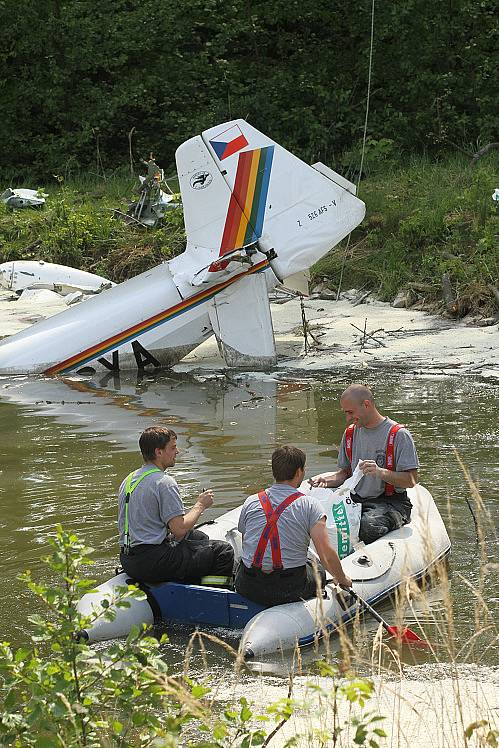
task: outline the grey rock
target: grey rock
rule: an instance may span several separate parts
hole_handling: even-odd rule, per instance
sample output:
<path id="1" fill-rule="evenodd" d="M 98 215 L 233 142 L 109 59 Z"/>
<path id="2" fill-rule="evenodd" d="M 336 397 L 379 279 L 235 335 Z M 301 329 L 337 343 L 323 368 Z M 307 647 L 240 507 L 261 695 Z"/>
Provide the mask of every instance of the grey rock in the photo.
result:
<path id="1" fill-rule="evenodd" d="M 318 294 L 317 298 L 318 298 L 322 300 L 335 300 L 336 298 L 336 294 L 335 292 L 330 290 L 326 288 Z"/>
<path id="2" fill-rule="evenodd" d="M 402 291 L 397 294 L 397 295 L 392 303 L 392 307 L 397 308 L 407 308 L 407 292 L 403 291 Z"/>
<path id="3" fill-rule="evenodd" d="M 326 282 L 325 281 L 321 281 L 316 285 L 314 287 L 311 291 L 311 295 L 314 294 L 319 294 L 323 292 L 328 287 Z"/>

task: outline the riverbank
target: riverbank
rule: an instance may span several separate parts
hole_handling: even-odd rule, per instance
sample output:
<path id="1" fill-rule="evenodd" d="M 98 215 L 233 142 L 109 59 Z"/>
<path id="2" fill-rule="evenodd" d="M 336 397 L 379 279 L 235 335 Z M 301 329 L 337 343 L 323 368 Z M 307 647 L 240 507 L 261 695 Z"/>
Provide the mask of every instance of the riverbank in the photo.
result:
<path id="1" fill-rule="evenodd" d="M 436 665 L 432 667 L 415 668 L 412 676 L 393 679 L 374 677 L 374 692 L 363 711 L 385 717 L 372 726 L 382 728 L 388 736 L 386 741 L 377 737 L 379 745 L 394 748 L 469 748 L 475 746 L 496 745 L 485 738 L 489 731 L 497 729 L 497 703 L 499 695 L 498 672 L 490 669 L 486 680 L 483 670 L 473 675 L 473 667 L 456 669 L 455 673 L 449 673 L 447 667 Z M 323 744 L 319 738 L 332 733 L 335 724 L 345 727 L 337 741 L 339 746 L 354 745 L 355 727 L 352 718 L 361 716 L 358 703 L 353 705 L 344 699 L 336 702 L 336 714 L 332 697 L 332 683 L 329 678 L 297 677 L 292 683 L 291 698 L 297 703 L 293 713 L 272 740 L 274 748 L 284 747 L 294 735 L 296 740 L 293 744 L 300 748 L 311 748 Z M 246 683 L 230 690 L 230 699 L 244 697 L 254 702 L 256 711 L 262 707 L 262 699 L 266 705 L 288 696 L 288 685 L 271 684 L 265 681 L 263 698 L 259 684 Z M 229 696 L 223 688 L 216 698 L 223 700 Z M 470 734 L 465 737 L 467 728 Z"/>
<path id="2" fill-rule="evenodd" d="M 405 371 L 417 375 L 443 376 L 453 374 L 480 376 L 494 380 L 499 378 L 499 324 L 480 328 L 471 318 L 455 321 L 414 309 L 395 308 L 389 304 L 368 297 L 358 304 L 359 294 L 351 289 L 338 301 L 326 299 L 305 299 L 302 306 L 306 321 L 306 342 L 300 299 L 277 293 L 271 306 L 278 356 L 278 371 L 312 372 L 349 370 L 361 374 L 380 368 Z M 63 298 L 47 291 L 45 296 L 16 300 L 7 292 L 0 292 L 0 338 L 14 334 L 36 322 L 67 308 Z M 177 372 L 216 371 L 225 369 L 214 336 L 196 349 L 174 368 Z"/>
<path id="3" fill-rule="evenodd" d="M 444 310 L 458 320 L 471 313 L 485 319 L 497 316 L 499 309 L 499 255 L 497 251 L 497 222 L 499 203 L 491 198 L 497 186 L 499 154 L 492 151 L 472 167 L 467 158 L 448 156 L 435 162 L 425 157 L 414 157 L 401 163 L 395 158 L 369 160 L 369 167 L 359 186 L 359 196 L 366 204 L 366 217 L 348 238 L 334 247 L 311 268 L 313 284 L 321 285 L 335 299 L 338 289 L 360 288 L 389 303 L 402 293 L 411 304 L 424 305 L 427 311 L 438 313 Z M 136 200 L 138 181 L 127 169 L 115 172 L 106 179 L 89 173 L 42 187 L 48 196 L 43 210 L 11 210 L 0 202 L 0 263 L 13 260 L 44 260 L 95 273 L 120 283 L 182 253 L 186 247 L 182 209 L 167 212 L 160 227 L 150 230 L 138 225 L 129 225 L 112 217 L 116 209 L 125 213 L 131 200 Z M 350 174 L 338 163 L 330 164 L 347 178 Z M 175 192 L 179 186 L 173 179 L 170 185 Z"/>
<path id="4" fill-rule="evenodd" d="M 356 291 L 350 290 L 339 301 L 312 299 L 304 300 L 303 309 L 306 318 L 307 340 L 306 345 L 300 300 L 294 297 L 288 301 L 271 305 L 280 370 L 312 372 L 349 370 L 364 373 L 377 368 L 399 369 L 417 375 L 469 374 L 499 380 L 499 326 L 478 327 L 469 320 L 448 320 L 418 310 L 394 308 L 388 303 L 367 299 L 361 304 L 356 304 Z M 180 372 L 195 368 L 210 369 L 224 368 L 213 337 L 190 354 L 175 368 Z"/>

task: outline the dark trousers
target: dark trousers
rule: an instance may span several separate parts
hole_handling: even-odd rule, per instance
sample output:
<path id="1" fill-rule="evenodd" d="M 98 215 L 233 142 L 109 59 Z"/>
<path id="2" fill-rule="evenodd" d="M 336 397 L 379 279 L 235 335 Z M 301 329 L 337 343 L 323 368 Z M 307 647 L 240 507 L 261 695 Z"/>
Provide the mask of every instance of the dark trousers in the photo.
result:
<path id="1" fill-rule="evenodd" d="M 389 532 L 397 529 L 410 522 L 412 505 L 406 493 L 388 497 L 384 494 L 372 500 L 361 500 L 362 508 L 362 513 L 359 532 L 359 539 L 368 544 L 373 542 Z M 353 500 L 359 502 L 360 498 L 355 494 L 350 495 Z"/>
<path id="2" fill-rule="evenodd" d="M 166 581 L 174 581 L 188 583 L 199 583 L 201 577 L 208 575 L 226 576 L 231 577 L 233 572 L 234 554 L 232 546 L 228 542 L 210 540 L 206 534 L 198 530 L 192 530 L 177 544 L 173 545 L 166 541 L 159 545 L 141 545 L 132 547 L 130 555 L 120 554 L 120 561 L 126 573 L 131 577 L 139 581 L 154 583 Z"/>
<path id="3" fill-rule="evenodd" d="M 307 561 L 305 566 L 273 571 L 268 573 L 252 568 L 247 568 L 241 561 L 236 571 L 235 582 L 235 588 L 241 595 L 252 601 L 268 607 L 315 597 L 317 593 L 317 584 L 311 561 Z M 323 567 L 317 563 L 321 588 L 325 587 L 326 577 Z"/>

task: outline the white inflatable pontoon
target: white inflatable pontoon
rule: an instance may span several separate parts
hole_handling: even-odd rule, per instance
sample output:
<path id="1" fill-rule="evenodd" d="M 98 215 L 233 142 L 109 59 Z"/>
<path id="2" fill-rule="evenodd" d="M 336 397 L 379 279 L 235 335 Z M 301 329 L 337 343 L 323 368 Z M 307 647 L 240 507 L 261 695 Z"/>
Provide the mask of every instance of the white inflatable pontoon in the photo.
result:
<path id="1" fill-rule="evenodd" d="M 204 586 L 165 583 L 156 585 L 143 585 L 149 600 L 131 600 L 130 608 L 115 608 L 115 621 L 108 621 L 101 616 L 84 632 L 91 643 L 127 635 L 132 625 L 174 621 L 206 626 L 213 625 L 242 630 L 240 649 L 246 659 L 309 644 L 329 630 L 334 630 L 340 622 L 352 619 L 357 611 L 357 603 L 343 610 L 333 584 L 327 584 L 323 598 L 286 604 L 264 609 L 230 590 Z M 373 605 L 392 593 L 409 579 L 419 579 L 449 553 L 451 544 L 445 527 L 431 494 L 420 485 L 408 490 L 413 506 L 411 523 L 367 546 L 360 548 L 342 561 L 345 572 L 352 579 L 354 592 Z M 103 599 L 112 607 L 117 595 L 117 588 L 125 586 L 129 577 L 122 572 L 83 597 L 78 606 L 80 613 L 93 619 L 102 609 Z M 237 529 L 240 507 L 203 526 L 203 531 L 213 539 L 226 540 L 233 545 L 237 560 L 241 556 L 241 537 Z"/>

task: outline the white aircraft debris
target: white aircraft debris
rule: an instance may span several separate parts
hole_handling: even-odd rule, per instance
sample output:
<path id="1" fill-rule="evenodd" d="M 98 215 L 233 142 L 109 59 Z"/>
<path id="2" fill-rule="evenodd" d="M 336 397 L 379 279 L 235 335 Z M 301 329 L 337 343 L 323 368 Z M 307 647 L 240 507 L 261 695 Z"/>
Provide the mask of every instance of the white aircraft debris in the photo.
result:
<path id="1" fill-rule="evenodd" d="M 0 196 L 0 200 L 11 208 L 21 208 L 30 207 L 37 208 L 43 206 L 45 203 L 45 199 L 48 195 L 39 191 L 30 189 L 15 189 L 7 188 Z"/>

